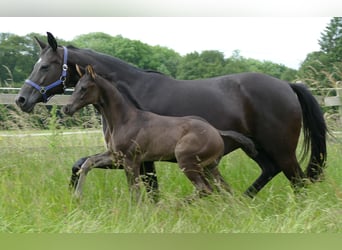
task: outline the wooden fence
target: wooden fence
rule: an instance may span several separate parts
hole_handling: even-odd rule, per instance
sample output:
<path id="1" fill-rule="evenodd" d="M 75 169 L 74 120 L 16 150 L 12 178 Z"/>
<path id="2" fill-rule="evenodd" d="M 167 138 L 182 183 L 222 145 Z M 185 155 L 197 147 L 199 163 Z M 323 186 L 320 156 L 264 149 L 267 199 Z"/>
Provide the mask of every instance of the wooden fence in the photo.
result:
<path id="1" fill-rule="evenodd" d="M 326 91 L 327 93 L 329 92 L 336 91 L 336 96 L 315 96 L 317 100 L 321 106 L 329 107 L 336 106 L 342 106 L 342 87 L 340 88 L 330 88 L 322 89 L 322 91 Z M 17 95 L 18 94 L 12 94 L 4 93 L 2 92 L 11 91 L 19 92 L 20 88 L 0 88 L 0 104 L 15 104 L 15 99 Z M 57 95 L 53 97 L 50 100 L 46 105 L 63 105 L 67 104 L 67 101 L 69 97 L 68 95 Z M 71 89 L 67 89 L 67 90 L 70 94 L 72 91 Z"/>
<path id="2" fill-rule="evenodd" d="M 0 104 L 15 104 L 15 99 L 17 95 L 18 94 L 8 93 L 2 93 L 5 92 L 14 92 L 18 93 L 20 89 L 21 88 L 0 88 Z M 69 95 L 54 95 L 56 96 L 52 97 L 46 105 L 66 105 L 69 97 Z M 67 89 L 68 93 L 69 92 L 73 91 L 71 89 Z"/>
<path id="3" fill-rule="evenodd" d="M 333 91 L 337 94 L 334 96 L 315 96 L 317 100 L 322 107 L 328 107 L 339 106 L 340 117 L 342 123 L 342 87 L 340 88 L 332 88 L 322 89 L 322 91 L 329 93 Z M 15 104 L 15 99 L 17 95 L 18 94 L 8 93 L 2 93 L 5 92 L 19 92 L 20 88 L 0 88 L 0 104 Z M 46 105 L 66 105 L 69 98 L 69 95 L 65 94 L 67 95 L 57 95 L 51 98 L 47 104 Z M 71 89 L 67 89 L 68 93 L 70 93 L 73 91 Z"/>
<path id="4" fill-rule="evenodd" d="M 66 105 L 69 97 L 68 95 L 57 95 L 53 97 L 52 97 L 46 105 Z M 18 94 L 8 94 L 0 93 L 0 104 L 15 104 L 15 99 L 17 95 Z"/>

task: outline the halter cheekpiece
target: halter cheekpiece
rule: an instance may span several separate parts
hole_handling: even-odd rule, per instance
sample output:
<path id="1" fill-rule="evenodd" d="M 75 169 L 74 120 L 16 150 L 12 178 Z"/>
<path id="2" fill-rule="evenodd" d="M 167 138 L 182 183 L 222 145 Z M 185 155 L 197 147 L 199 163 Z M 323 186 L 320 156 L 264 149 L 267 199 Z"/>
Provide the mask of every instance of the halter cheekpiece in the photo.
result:
<path id="1" fill-rule="evenodd" d="M 62 84 L 64 89 L 66 88 L 65 83 L 68 68 L 67 63 L 68 51 L 66 47 L 64 45 L 63 47 L 64 51 L 64 55 L 62 68 L 62 72 L 60 78 L 56 81 L 47 86 L 40 86 L 34 82 L 28 79 L 24 82 L 27 84 L 33 87 L 41 93 L 43 97 L 43 102 L 45 103 L 49 101 L 49 99 L 54 95 L 48 96 L 47 95 L 47 91 L 53 88 Z"/>

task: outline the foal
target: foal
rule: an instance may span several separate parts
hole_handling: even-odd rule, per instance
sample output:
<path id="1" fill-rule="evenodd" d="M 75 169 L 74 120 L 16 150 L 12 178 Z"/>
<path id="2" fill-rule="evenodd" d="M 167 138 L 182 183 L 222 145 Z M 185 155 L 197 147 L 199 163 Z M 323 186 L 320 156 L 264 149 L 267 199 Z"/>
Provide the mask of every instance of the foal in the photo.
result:
<path id="1" fill-rule="evenodd" d="M 72 115 L 81 108 L 89 104 L 95 104 L 107 123 L 111 138 L 106 138 L 108 150 L 104 153 L 92 156 L 82 165 L 79 173 L 80 177 L 75 191 L 76 196 L 81 196 L 84 182 L 87 174 L 92 168 L 109 165 L 124 166 L 127 179 L 131 191 L 137 200 L 140 196 L 139 173 L 141 163 L 147 161 L 177 161 L 181 169 L 187 177 L 195 186 L 200 195 L 210 194 L 213 190 L 212 182 L 220 188 L 230 191 L 229 186 L 222 177 L 217 167 L 224 150 L 224 144 L 221 135 L 228 137 L 240 144 L 252 154 L 257 154 L 253 142 L 248 138 L 239 133 L 232 131 L 219 131 L 199 117 L 173 117 L 161 116 L 150 112 L 139 110 L 125 100 L 118 90 L 107 80 L 96 74 L 91 66 L 87 66 L 85 75 L 79 81 L 70 99 L 70 103 L 64 107 L 64 113 Z"/>

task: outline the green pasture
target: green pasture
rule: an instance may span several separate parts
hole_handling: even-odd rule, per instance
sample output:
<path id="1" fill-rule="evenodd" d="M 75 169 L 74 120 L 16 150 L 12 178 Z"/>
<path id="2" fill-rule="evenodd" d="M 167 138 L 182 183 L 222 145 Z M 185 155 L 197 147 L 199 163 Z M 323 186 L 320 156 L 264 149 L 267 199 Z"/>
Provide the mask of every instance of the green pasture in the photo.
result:
<path id="1" fill-rule="evenodd" d="M 64 233 L 102 232 L 121 233 L 185 233 L 210 232 L 215 233 L 276 232 L 342 232 L 342 180 L 341 161 L 342 143 L 337 140 L 328 140 L 328 166 L 324 182 L 313 184 L 299 194 L 294 194 L 287 179 L 281 173 L 275 178 L 252 200 L 243 196 L 243 192 L 259 174 L 259 169 L 254 162 L 244 155 L 241 151 L 237 151 L 223 158 L 219 167 L 226 180 L 230 183 L 235 192 L 233 196 L 226 194 L 215 194 L 210 197 L 199 199 L 189 205 L 183 202 L 186 197 L 192 194 L 193 187 L 181 172 L 176 164 L 168 163 L 157 163 L 157 170 L 160 186 L 161 198 L 157 205 L 146 200 L 138 205 L 130 202 L 125 175 L 122 170 L 94 170 L 89 173 L 85 186 L 84 197 L 79 201 L 75 200 L 68 188 L 72 164 L 81 157 L 101 152 L 105 149 L 101 133 L 91 131 L 83 134 L 63 134 L 56 130 L 49 133 L 45 131 L 27 132 L 14 137 L 18 133 L 0 132 L 0 232 L 14 232 L 18 233 L 41 232 Z M 40 136 L 33 136 L 39 132 Z"/>

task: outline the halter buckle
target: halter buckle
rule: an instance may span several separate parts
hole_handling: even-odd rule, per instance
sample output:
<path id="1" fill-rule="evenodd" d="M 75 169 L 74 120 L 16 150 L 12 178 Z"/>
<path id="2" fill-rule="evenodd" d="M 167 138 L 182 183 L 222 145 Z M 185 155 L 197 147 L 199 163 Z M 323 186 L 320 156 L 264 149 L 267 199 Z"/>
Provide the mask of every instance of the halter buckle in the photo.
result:
<path id="1" fill-rule="evenodd" d="M 66 76 L 62 76 L 61 75 L 60 80 L 64 85 L 65 79 L 66 81 Z"/>
<path id="2" fill-rule="evenodd" d="M 39 91 L 42 95 L 45 95 L 47 91 L 45 88 L 46 87 L 41 87 Z"/>

